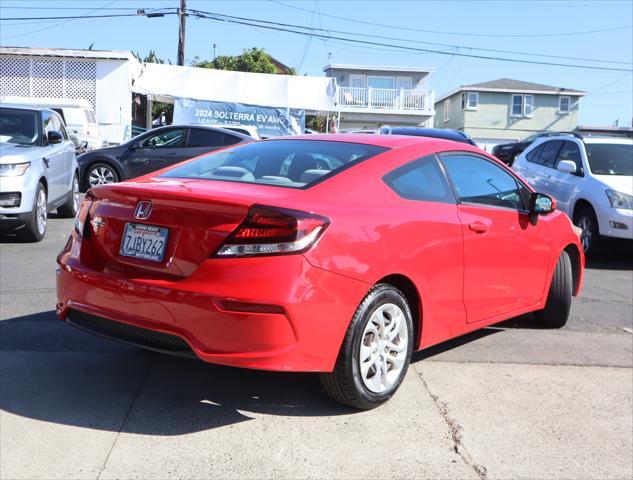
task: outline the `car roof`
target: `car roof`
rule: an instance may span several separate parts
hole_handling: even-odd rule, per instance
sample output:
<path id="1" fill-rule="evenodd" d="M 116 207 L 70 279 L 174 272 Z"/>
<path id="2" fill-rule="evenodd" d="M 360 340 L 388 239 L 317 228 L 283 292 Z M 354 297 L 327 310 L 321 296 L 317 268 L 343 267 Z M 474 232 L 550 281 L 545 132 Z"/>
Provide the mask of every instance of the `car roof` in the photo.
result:
<path id="1" fill-rule="evenodd" d="M 334 133 L 330 134 L 318 134 L 275 137 L 263 141 L 287 141 L 304 140 L 319 141 L 342 142 L 372 145 L 385 147 L 391 149 L 417 144 L 442 143 L 442 145 L 450 145 L 449 140 L 440 138 L 405 135 L 365 134 L 359 134 Z M 468 145 L 472 147 L 471 145 L 460 141 L 464 145 Z"/>
<path id="2" fill-rule="evenodd" d="M 2 102 L 0 105 L 0 108 L 8 108 L 24 110 L 37 111 L 52 111 L 51 107 L 33 105 L 19 104 L 15 104 Z"/>
<path id="3" fill-rule="evenodd" d="M 393 134 L 414 135 L 441 138 L 457 141 L 464 141 L 465 139 L 469 139 L 468 135 L 461 131 L 450 129 L 443 129 L 419 127 L 392 126 L 385 126 L 380 128 L 383 133 Z"/>
<path id="4" fill-rule="evenodd" d="M 233 130 L 226 129 L 212 126 L 197 124 L 174 124 L 172 125 L 167 125 L 154 128 L 143 133 L 147 133 L 153 131 L 158 131 L 162 129 L 173 128 L 195 128 L 207 130 L 215 131 L 231 135 L 240 138 L 244 139 L 253 140 L 253 137 L 248 135 L 242 134 Z"/>

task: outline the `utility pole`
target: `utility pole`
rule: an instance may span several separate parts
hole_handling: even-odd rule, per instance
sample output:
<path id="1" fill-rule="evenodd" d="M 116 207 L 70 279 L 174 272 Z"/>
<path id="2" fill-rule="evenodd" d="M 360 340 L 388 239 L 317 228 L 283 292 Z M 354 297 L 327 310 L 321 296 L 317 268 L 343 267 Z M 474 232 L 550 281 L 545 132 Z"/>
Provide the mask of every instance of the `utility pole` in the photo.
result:
<path id="1" fill-rule="evenodd" d="M 178 50 L 177 64 L 184 67 L 185 51 L 185 38 L 186 16 L 186 0 L 180 0 L 180 7 L 178 11 L 179 21 L 179 29 Z"/>

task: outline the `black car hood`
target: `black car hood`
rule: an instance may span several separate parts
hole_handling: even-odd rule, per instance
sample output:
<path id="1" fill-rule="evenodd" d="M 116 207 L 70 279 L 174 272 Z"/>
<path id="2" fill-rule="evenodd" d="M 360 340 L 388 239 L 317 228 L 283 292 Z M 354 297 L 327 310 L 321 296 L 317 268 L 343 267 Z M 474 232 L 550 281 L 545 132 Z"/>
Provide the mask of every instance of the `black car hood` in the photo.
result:
<path id="1" fill-rule="evenodd" d="M 123 144 L 118 146 L 110 147 L 103 148 L 91 151 L 77 156 L 77 161 L 80 165 L 87 162 L 99 157 L 106 157 L 115 158 L 121 155 L 127 149 L 127 145 Z"/>

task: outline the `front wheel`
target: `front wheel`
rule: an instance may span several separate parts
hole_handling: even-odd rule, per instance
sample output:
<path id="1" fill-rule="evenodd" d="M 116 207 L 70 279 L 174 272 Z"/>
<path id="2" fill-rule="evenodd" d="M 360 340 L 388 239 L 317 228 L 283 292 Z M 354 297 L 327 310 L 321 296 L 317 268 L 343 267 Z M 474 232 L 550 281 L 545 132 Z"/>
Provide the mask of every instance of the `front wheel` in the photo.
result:
<path id="1" fill-rule="evenodd" d="M 348 328 L 333 372 L 320 374 L 320 379 L 324 389 L 330 396 L 339 402 L 360 409 L 369 409 L 377 407 L 391 398 L 404 379 L 410 360 L 414 341 L 411 312 L 407 300 L 399 290 L 389 284 L 378 284 L 369 291 L 357 309 Z"/>
<path id="2" fill-rule="evenodd" d="M 580 238 L 582 247 L 585 255 L 589 258 L 599 250 L 600 238 L 597 219 L 593 210 L 587 208 L 580 211 L 576 216 L 574 223 L 582 230 Z"/>
<path id="3" fill-rule="evenodd" d="M 573 277 L 571 260 L 567 252 L 563 251 L 559 258 L 554 272 L 547 299 L 545 309 L 535 312 L 535 317 L 548 327 L 555 328 L 562 328 L 566 324 L 569 317 L 572 299 L 573 283 Z"/>
<path id="4" fill-rule="evenodd" d="M 27 218 L 23 227 L 16 232 L 17 236 L 22 240 L 30 242 L 39 242 L 44 238 L 47 225 L 47 214 L 48 210 L 47 203 L 47 197 L 46 190 L 43 184 L 40 182 L 37 187 L 33 207 Z"/>

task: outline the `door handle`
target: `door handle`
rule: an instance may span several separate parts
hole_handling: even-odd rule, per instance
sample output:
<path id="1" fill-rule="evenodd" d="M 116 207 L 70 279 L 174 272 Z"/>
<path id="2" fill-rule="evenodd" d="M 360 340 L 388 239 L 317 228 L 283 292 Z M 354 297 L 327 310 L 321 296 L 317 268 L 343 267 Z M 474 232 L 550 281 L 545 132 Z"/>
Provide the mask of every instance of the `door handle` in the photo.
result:
<path id="1" fill-rule="evenodd" d="M 469 225 L 469 229 L 474 232 L 479 234 L 488 232 L 489 228 L 487 225 L 481 222 L 474 222 L 470 224 Z"/>

